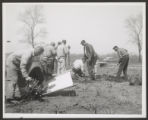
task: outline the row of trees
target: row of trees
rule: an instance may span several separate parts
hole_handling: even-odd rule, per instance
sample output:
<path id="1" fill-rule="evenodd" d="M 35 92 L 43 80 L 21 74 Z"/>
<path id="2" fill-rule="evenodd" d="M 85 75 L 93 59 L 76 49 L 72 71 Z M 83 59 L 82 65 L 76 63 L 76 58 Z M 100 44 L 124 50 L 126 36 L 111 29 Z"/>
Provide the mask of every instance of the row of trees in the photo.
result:
<path id="1" fill-rule="evenodd" d="M 43 15 L 43 7 L 38 5 L 36 5 L 28 8 L 22 13 L 21 13 L 19 17 L 20 21 L 24 24 L 23 29 L 24 37 L 25 39 L 23 40 L 29 42 L 32 46 L 33 48 L 35 44 L 35 40 L 39 38 L 40 37 L 44 37 L 46 34 L 47 33 L 45 27 L 43 27 L 44 22 L 45 24 L 45 19 Z M 134 43 L 137 46 L 139 55 L 139 62 L 141 62 L 141 58 L 142 42 L 142 30 L 143 26 L 142 21 L 142 14 L 140 14 L 136 16 L 132 16 L 127 19 L 125 23 L 126 23 L 126 26 L 129 31 L 128 32 L 131 38 L 130 42 Z"/>

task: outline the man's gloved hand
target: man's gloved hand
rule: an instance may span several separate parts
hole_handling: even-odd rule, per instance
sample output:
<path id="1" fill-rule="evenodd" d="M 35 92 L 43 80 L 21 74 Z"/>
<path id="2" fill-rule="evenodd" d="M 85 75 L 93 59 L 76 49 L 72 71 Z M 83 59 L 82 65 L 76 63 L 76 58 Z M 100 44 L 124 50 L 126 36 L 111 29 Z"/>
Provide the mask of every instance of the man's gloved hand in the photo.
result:
<path id="1" fill-rule="evenodd" d="M 88 59 L 86 59 L 86 62 L 89 63 L 91 61 Z"/>
<path id="2" fill-rule="evenodd" d="M 58 60 L 58 57 L 56 55 L 55 60 Z"/>
<path id="3" fill-rule="evenodd" d="M 91 59 L 88 59 L 86 60 L 89 65 L 91 65 L 92 64 Z"/>
<path id="4" fill-rule="evenodd" d="M 27 81 L 32 81 L 32 78 L 31 77 L 27 77 L 26 80 Z"/>
<path id="5" fill-rule="evenodd" d="M 120 64 L 122 62 L 122 58 L 120 58 L 118 62 Z"/>

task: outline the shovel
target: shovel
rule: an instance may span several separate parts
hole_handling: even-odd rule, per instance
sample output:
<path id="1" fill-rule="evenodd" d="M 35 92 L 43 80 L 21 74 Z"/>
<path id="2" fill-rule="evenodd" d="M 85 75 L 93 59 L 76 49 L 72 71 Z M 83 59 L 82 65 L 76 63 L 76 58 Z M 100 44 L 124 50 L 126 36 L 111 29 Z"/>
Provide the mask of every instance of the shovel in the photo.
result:
<path id="1" fill-rule="evenodd" d="M 112 68 L 116 70 L 114 71 L 117 71 L 118 66 L 119 68 L 120 63 L 118 63 Z M 112 74 L 116 75 L 118 73 L 116 72 L 114 73 Z"/>

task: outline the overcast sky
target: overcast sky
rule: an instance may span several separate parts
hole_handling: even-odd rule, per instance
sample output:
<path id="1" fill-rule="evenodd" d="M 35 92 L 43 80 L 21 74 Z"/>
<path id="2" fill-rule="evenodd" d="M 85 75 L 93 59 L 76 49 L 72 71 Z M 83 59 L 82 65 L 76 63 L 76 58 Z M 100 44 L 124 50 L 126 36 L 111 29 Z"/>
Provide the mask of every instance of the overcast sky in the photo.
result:
<path id="1" fill-rule="evenodd" d="M 112 49 L 114 45 L 119 45 L 119 47 L 127 48 L 130 53 L 138 53 L 136 46 L 128 42 L 130 38 L 128 34 L 127 28 L 125 26 L 125 21 L 129 16 L 138 14 L 142 12 L 143 13 L 144 3 L 134 3 L 130 4 L 120 3 L 122 4 L 113 3 L 109 4 L 109 3 L 71 3 L 43 3 L 43 13 L 45 17 L 46 21 L 46 28 L 48 33 L 45 38 L 40 40 L 46 42 L 50 41 L 54 41 L 56 42 L 61 40 L 66 39 L 68 43 L 71 47 L 71 53 L 82 53 L 83 51 L 82 47 L 80 44 L 81 40 L 85 40 L 93 45 L 95 49 L 98 54 L 105 54 L 114 52 Z M 19 13 L 21 13 L 28 5 L 32 5 L 31 3 L 27 4 L 23 3 L 3 3 L 3 40 L 7 50 L 5 50 L 6 52 L 20 49 L 24 48 L 18 42 L 22 37 L 20 29 L 22 25 L 18 18 Z M 10 43 L 6 43 L 7 40 L 13 41 Z"/>

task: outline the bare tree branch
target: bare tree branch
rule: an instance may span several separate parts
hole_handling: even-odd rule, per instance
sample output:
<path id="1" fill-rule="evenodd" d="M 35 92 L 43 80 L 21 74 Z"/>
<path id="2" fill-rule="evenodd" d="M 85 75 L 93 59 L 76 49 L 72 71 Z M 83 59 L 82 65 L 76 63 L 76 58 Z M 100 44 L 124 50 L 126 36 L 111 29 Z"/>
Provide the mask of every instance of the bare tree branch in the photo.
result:
<path id="1" fill-rule="evenodd" d="M 131 36 L 131 42 L 136 44 L 138 48 L 139 58 L 139 63 L 141 60 L 141 55 L 142 45 L 141 47 L 142 41 L 142 31 L 143 25 L 142 21 L 143 17 L 142 19 L 142 14 L 138 14 L 140 15 L 134 16 L 129 17 L 126 21 L 126 26 L 129 31 L 129 35 Z"/>
<path id="2" fill-rule="evenodd" d="M 24 12 L 20 14 L 19 18 L 22 23 L 24 24 L 24 28 L 22 29 L 25 29 L 24 34 L 25 37 L 26 35 L 25 39 L 26 38 L 29 44 L 30 42 L 34 48 L 34 46 L 35 39 L 37 39 L 37 37 L 41 37 L 40 34 L 44 34 L 45 36 L 45 32 L 41 29 L 43 29 L 43 27 L 41 27 L 41 23 L 42 24 L 45 22 L 44 19 L 42 11 L 42 6 L 36 5 L 34 6 L 32 6 L 26 9 L 25 10 Z"/>

